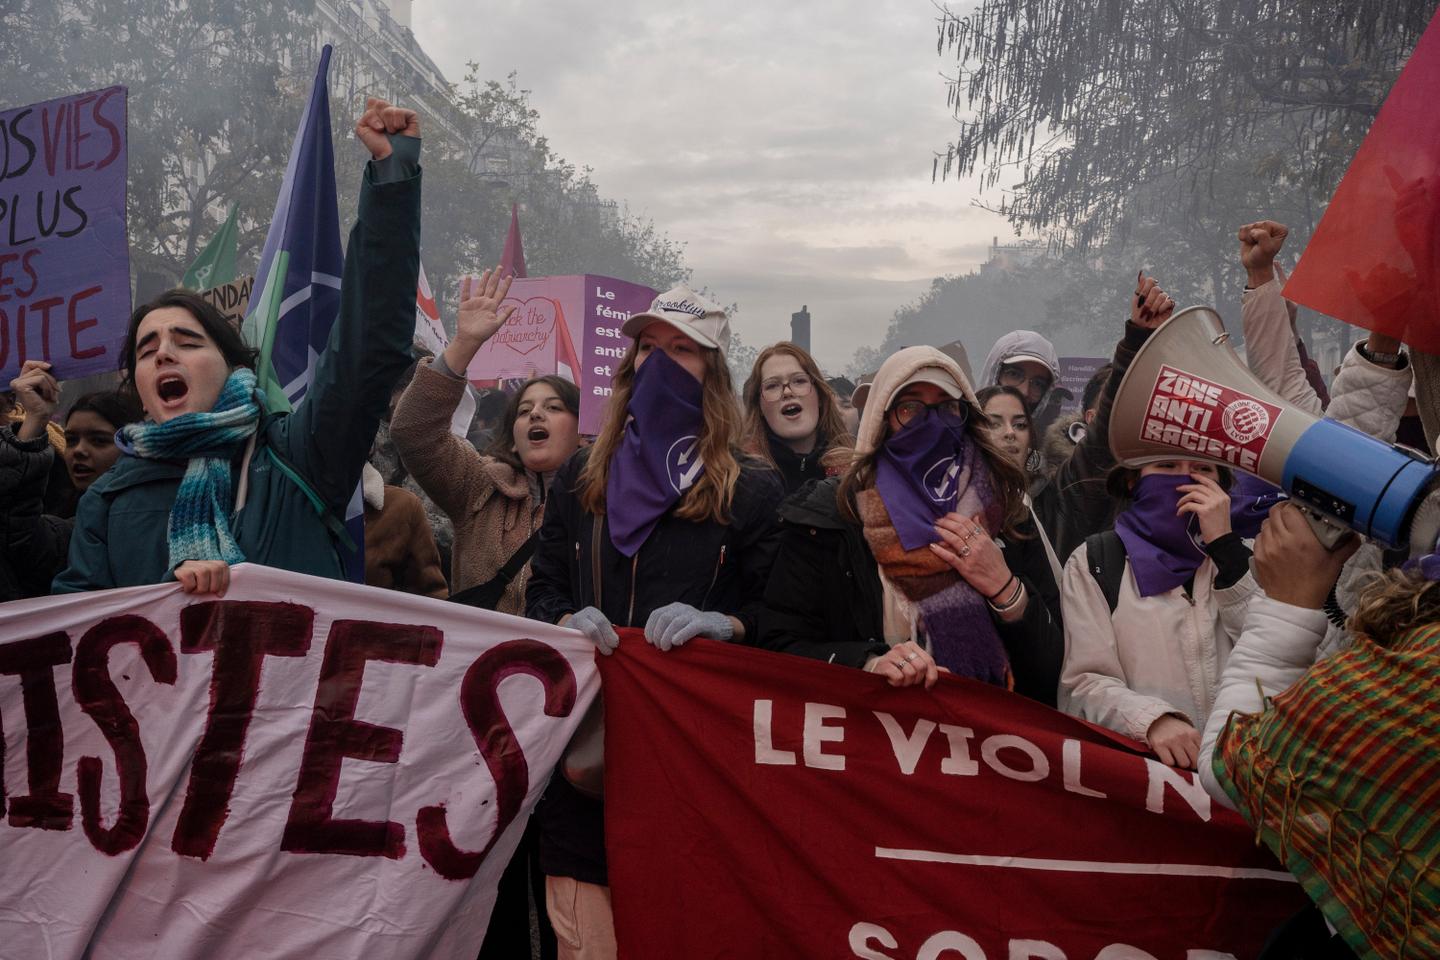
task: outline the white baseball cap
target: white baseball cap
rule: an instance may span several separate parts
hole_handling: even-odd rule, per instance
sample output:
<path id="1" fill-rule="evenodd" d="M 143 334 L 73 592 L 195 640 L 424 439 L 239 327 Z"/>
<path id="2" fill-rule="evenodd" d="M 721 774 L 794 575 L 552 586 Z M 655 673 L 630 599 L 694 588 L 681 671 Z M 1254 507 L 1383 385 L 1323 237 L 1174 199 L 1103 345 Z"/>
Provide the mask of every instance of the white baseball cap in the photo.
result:
<path id="1" fill-rule="evenodd" d="M 731 338 L 729 319 L 723 308 L 693 291 L 683 283 L 656 297 L 648 311 L 632 315 L 621 328 L 623 335 L 634 338 L 649 324 L 656 321 L 667 323 L 705 347 L 726 352 Z"/>

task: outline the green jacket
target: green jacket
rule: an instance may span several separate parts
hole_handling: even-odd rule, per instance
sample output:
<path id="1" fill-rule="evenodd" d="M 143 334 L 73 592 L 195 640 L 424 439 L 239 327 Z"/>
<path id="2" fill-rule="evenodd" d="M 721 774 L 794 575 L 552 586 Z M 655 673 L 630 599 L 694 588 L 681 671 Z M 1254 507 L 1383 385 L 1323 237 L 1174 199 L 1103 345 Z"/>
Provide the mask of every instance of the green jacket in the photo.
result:
<path id="1" fill-rule="evenodd" d="M 249 491 L 245 506 L 232 519 L 232 529 L 247 561 L 319 576 L 342 578 L 342 565 L 334 537 L 300 485 L 284 474 L 262 447 L 269 446 L 302 477 L 336 517 L 342 517 L 360 479 L 379 421 L 386 415 L 392 387 L 410 363 L 419 261 L 421 178 L 418 166 L 418 140 L 397 137 L 391 159 L 367 165 L 360 193 L 358 218 L 346 247 L 339 316 L 304 399 L 293 413 L 264 417 L 248 470 Z M 79 504 L 66 567 L 55 580 L 51 592 L 60 593 L 152 584 L 174 578 L 168 562 L 167 520 L 186 466 L 184 461 L 145 460 L 126 455 L 92 485 Z"/>

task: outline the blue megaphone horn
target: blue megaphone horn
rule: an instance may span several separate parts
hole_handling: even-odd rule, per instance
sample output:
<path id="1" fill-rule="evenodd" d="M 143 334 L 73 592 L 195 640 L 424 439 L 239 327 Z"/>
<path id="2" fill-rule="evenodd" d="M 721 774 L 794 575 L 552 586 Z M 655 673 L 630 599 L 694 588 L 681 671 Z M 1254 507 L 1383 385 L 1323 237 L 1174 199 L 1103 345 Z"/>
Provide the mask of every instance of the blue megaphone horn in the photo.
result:
<path id="1" fill-rule="evenodd" d="M 1166 459 L 1203 460 L 1249 472 L 1284 489 L 1297 504 L 1307 510 L 1321 540 L 1331 547 L 1350 529 L 1389 548 L 1406 548 L 1418 510 L 1438 478 L 1435 463 L 1404 447 L 1389 444 L 1331 419 L 1318 418 L 1289 405 L 1251 373 L 1230 344 L 1220 316 L 1209 307 L 1192 307 L 1178 313 L 1156 330 L 1135 356 L 1119 388 L 1111 414 L 1110 437 L 1112 451 L 1122 464 L 1133 467 Z"/>

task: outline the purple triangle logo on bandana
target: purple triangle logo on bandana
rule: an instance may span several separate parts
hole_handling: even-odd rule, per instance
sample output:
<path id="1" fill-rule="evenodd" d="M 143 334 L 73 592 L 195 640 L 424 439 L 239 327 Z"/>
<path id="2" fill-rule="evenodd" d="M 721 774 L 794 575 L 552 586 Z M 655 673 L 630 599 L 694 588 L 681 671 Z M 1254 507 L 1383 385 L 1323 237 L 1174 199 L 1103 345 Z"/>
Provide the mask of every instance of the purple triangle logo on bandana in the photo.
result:
<path id="1" fill-rule="evenodd" d="M 705 472 L 699 452 L 699 436 L 703 422 L 703 389 L 700 381 L 658 349 L 651 352 L 636 372 L 627 409 L 628 418 L 622 442 L 613 454 L 608 473 L 606 499 L 610 537 L 615 548 L 626 557 L 634 556 L 660 519 Z"/>
<path id="2" fill-rule="evenodd" d="M 908 551 L 941 540 L 933 526 L 937 520 L 954 510 L 968 479 L 968 456 L 970 449 L 963 419 L 928 409 L 920 418 L 907 424 L 885 441 L 876 462 L 876 488 L 889 514 L 901 544 Z"/>

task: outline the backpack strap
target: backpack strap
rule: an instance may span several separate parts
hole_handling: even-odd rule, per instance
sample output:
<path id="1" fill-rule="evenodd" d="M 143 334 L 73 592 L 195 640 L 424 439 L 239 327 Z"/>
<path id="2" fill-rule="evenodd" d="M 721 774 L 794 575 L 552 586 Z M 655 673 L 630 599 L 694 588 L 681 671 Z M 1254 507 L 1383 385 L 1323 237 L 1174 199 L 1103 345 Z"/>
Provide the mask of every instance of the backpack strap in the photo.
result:
<path id="1" fill-rule="evenodd" d="M 1088 536 L 1085 541 L 1088 565 L 1091 575 L 1100 587 L 1112 615 L 1117 606 L 1120 588 L 1124 576 L 1127 553 L 1123 542 L 1113 528 Z"/>
<path id="2" fill-rule="evenodd" d="M 269 443 L 264 443 L 261 448 L 278 470 L 297 486 L 330 532 L 343 547 L 353 554 L 358 551 L 358 547 L 341 519 L 325 502 L 294 466 Z"/>
<path id="3" fill-rule="evenodd" d="M 289 413 L 270 410 L 267 393 L 257 387 L 253 395 L 261 411 L 260 421 L 252 438 L 252 444 L 246 451 L 241 483 L 242 492 L 248 492 L 248 466 L 257 445 L 280 472 L 296 485 L 337 542 L 353 555 L 360 550 L 344 524 L 343 517 L 337 516 L 299 471 L 268 442 L 268 428 L 272 422 Z M 243 506 L 244 500 L 243 494 L 236 507 Z"/>

